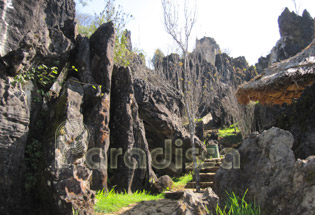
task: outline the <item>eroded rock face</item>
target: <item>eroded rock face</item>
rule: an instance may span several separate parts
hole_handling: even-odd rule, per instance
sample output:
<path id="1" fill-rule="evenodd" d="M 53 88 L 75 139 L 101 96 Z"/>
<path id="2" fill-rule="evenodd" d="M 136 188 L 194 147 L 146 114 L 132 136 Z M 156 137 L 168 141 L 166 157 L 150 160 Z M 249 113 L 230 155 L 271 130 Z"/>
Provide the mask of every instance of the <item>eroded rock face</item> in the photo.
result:
<path id="1" fill-rule="evenodd" d="M 172 91 L 168 91 L 167 88 L 155 86 L 151 83 L 140 79 L 135 79 L 134 86 L 136 100 L 139 107 L 139 117 L 143 120 L 146 133 L 147 140 L 149 144 L 150 151 L 159 148 L 165 149 L 165 141 L 170 140 L 171 144 L 172 159 L 170 164 L 167 168 L 155 169 L 155 171 L 159 176 L 179 174 L 182 169 L 175 169 L 175 140 L 181 140 L 182 142 L 179 146 L 182 150 L 183 156 L 183 161 L 187 160 L 185 155 L 186 151 L 192 147 L 189 140 L 189 134 L 183 125 L 181 112 L 183 109 L 180 96 Z M 201 152 L 205 146 L 200 141 L 196 136 L 195 138 L 196 146 L 199 147 Z M 162 156 L 157 156 L 156 158 L 159 163 L 163 160 Z"/>
<path id="2" fill-rule="evenodd" d="M 14 87 L 11 83 L 13 78 L 8 78 L 4 79 L 0 79 L 0 126 L 0 172 L 1 176 L 0 185 L 0 199 L 1 203 L 0 210 L 2 214 L 14 214 L 18 208 L 21 211 L 23 199 L 26 195 L 23 195 L 24 189 L 24 175 L 25 171 L 24 158 L 24 152 L 29 132 L 31 105 L 31 92 L 33 85 L 30 83 L 22 87 L 21 85 Z"/>
<path id="3" fill-rule="evenodd" d="M 28 70 L 36 61 L 41 60 L 42 63 L 45 57 L 46 61 L 51 63 L 53 57 L 61 61 L 68 56 L 70 51 L 73 47 L 74 32 L 75 24 L 74 20 L 75 14 L 75 4 L 73 0 L 60 1 L 54 0 L 50 1 L 12 0 L 5 0 L 0 3 L 0 12 L 1 16 L 0 23 L 0 63 L 1 73 L 10 73 L 14 74 Z"/>
<path id="4" fill-rule="evenodd" d="M 86 100 L 85 112 L 87 117 L 85 122 L 91 133 L 89 148 L 99 148 L 104 150 L 105 161 L 108 162 L 107 153 L 110 141 L 110 131 L 109 127 L 110 115 L 110 100 L 111 80 L 114 63 L 113 64 L 115 38 L 116 36 L 113 23 L 109 22 L 100 26 L 96 32 L 90 37 L 90 72 L 88 77 L 93 77 L 93 79 L 96 82 L 94 94 L 91 92 L 93 83 L 87 83 L 86 96 L 91 98 Z M 93 189 L 100 189 L 104 188 L 107 189 L 107 170 L 102 168 L 102 171 L 96 170 L 93 171 Z M 89 72 L 89 67 L 84 67 L 85 73 Z M 90 99 L 95 97 L 101 99 Z M 88 104 L 89 101 L 93 104 Z"/>
<path id="5" fill-rule="evenodd" d="M 113 77 L 111 93 L 111 116 L 112 116 L 110 124 L 111 131 L 110 146 L 110 173 L 111 177 L 109 182 L 111 186 L 116 185 L 119 190 L 125 190 L 130 193 L 139 190 L 150 187 L 150 181 L 155 181 L 156 177 L 152 169 L 151 163 L 152 159 L 150 153 L 143 122 L 139 117 L 139 109 L 134 94 L 133 78 L 130 69 L 121 67 L 119 68 L 116 67 L 113 72 Z M 121 153 L 117 153 L 119 149 L 122 149 Z"/>
<path id="6" fill-rule="evenodd" d="M 247 196 L 251 199 L 256 201 L 261 207 L 264 213 L 271 214 L 296 214 L 296 211 L 300 211 L 304 214 L 311 214 L 313 205 L 315 200 L 311 198 L 306 204 L 306 200 L 310 194 L 314 195 L 313 178 L 311 184 L 304 179 L 305 174 L 297 175 L 302 171 L 304 165 L 309 167 L 304 169 L 309 172 L 312 165 L 313 160 L 312 156 L 305 161 L 299 161 L 295 162 L 295 158 L 292 150 L 293 142 L 293 138 L 292 134 L 286 131 L 274 127 L 260 134 L 252 134 L 249 138 L 244 141 L 239 149 L 241 164 L 241 168 L 228 170 L 221 168 L 217 171 L 215 178 L 215 185 L 214 190 L 221 197 L 225 197 L 225 190 L 236 193 L 241 197 L 248 188 Z M 311 189 L 291 189 L 296 187 L 307 187 Z M 293 207 L 292 202 L 296 203 Z"/>
<path id="7" fill-rule="evenodd" d="M 91 166 L 88 165 L 90 158 L 86 156 L 89 145 L 89 132 L 83 121 L 83 115 L 81 111 L 81 106 L 83 102 L 84 91 L 80 83 L 75 79 L 69 79 L 65 85 L 65 88 L 55 104 L 51 107 L 51 111 L 47 120 L 46 131 L 45 136 L 50 144 L 43 144 L 44 161 L 47 167 L 44 171 L 45 177 L 42 176 L 40 189 L 42 194 L 41 199 L 47 199 L 41 203 L 41 214 L 71 214 L 72 208 L 81 214 L 92 214 L 94 211 L 94 197 L 95 193 L 90 188 L 90 183 L 92 175 Z M 48 199 L 43 191 L 49 192 Z"/>
<path id="8" fill-rule="evenodd" d="M 311 43 L 314 37 L 314 21 L 306 9 L 300 17 L 293 12 L 290 12 L 288 8 L 286 8 L 279 17 L 278 20 L 280 32 L 281 37 L 274 48 L 272 49 L 270 59 L 270 65 L 276 62 L 279 62 L 283 60 L 293 56 L 299 52 L 304 48 Z"/>
<path id="9" fill-rule="evenodd" d="M 215 209 L 219 201 L 219 197 L 215 194 L 211 188 L 207 188 L 204 192 L 205 193 L 195 193 L 191 190 L 186 190 L 183 195 L 183 199 L 179 202 L 179 206 L 176 212 L 177 215 L 205 215 L 209 213 L 207 212 L 215 212 Z"/>

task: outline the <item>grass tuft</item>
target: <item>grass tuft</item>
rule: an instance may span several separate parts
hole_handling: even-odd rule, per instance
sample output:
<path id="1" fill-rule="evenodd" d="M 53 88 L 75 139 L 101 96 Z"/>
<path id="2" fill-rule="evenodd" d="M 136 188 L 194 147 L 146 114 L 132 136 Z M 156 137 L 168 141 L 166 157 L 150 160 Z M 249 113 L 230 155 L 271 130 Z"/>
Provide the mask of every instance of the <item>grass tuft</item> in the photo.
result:
<path id="1" fill-rule="evenodd" d="M 254 203 L 247 203 L 245 199 L 245 197 L 247 193 L 248 190 L 246 190 L 242 198 L 240 198 L 234 194 L 234 192 L 230 193 L 232 194 L 226 193 L 228 194 L 228 198 L 226 202 L 226 204 L 222 210 L 219 206 L 220 205 L 217 205 L 216 210 L 216 215 L 259 215 L 261 214 L 260 209 L 261 208 Z"/>
<path id="2" fill-rule="evenodd" d="M 174 182 L 172 188 L 173 189 L 177 190 L 182 189 L 184 189 L 185 185 L 189 182 L 192 181 L 192 174 L 190 173 L 188 174 L 187 174 L 178 178 L 172 178 L 173 182 Z"/>
<path id="3" fill-rule="evenodd" d="M 100 191 L 97 192 L 96 197 L 95 211 L 98 212 L 104 213 L 108 213 L 112 212 L 119 211 L 121 208 L 126 207 L 131 204 L 143 201 L 147 201 L 163 199 L 165 195 L 161 194 L 157 195 L 152 195 L 148 193 L 145 191 L 138 191 L 134 193 L 130 194 L 126 193 L 116 193 L 114 189 L 113 189 L 108 192 Z"/>

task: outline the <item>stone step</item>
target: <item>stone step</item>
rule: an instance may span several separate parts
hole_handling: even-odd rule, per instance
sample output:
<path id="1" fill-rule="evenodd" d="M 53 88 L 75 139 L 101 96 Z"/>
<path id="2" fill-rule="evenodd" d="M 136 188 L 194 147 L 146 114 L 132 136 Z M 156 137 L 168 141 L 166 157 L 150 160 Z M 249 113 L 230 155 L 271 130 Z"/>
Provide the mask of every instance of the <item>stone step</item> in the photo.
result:
<path id="1" fill-rule="evenodd" d="M 211 187 L 213 186 L 213 182 L 200 182 L 200 188 L 204 188 Z M 188 182 L 186 186 L 184 187 L 187 188 L 194 188 L 196 187 L 196 183 L 194 182 Z"/>
<path id="2" fill-rule="evenodd" d="M 210 172 L 212 173 L 200 173 L 200 181 L 203 182 L 212 182 L 216 173 Z"/>
<path id="3" fill-rule="evenodd" d="M 205 159 L 204 162 L 221 162 L 225 159 L 223 158 L 212 158 L 208 159 Z"/>
<path id="4" fill-rule="evenodd" d="M 178 200 L 179 199 L 183 196 L 184 192 L 185 191 L 181 190 L 179 191 L 168 191 L 164 192 L 165 196 L 165 198 L 170 199 Z"/>
<path id="5" fill-rule="evenodd" d="M 217 166 L 210 166 L 208 167 L 204 167 L 200 169 L 200 172 L 203 173 L 214 173 L 221 167 Z M 187 169 L 186 167 L 186 170 L 191 171 L 194 169 L 192 167 L 188 167 Z"/>

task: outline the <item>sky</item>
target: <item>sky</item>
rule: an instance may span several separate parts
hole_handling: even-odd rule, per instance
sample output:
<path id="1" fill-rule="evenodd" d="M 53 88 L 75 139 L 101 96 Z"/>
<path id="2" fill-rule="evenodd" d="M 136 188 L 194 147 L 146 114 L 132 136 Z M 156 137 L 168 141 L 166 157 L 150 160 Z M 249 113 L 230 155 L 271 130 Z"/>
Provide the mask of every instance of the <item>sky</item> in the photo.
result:
<path id="1" fill-rule="evenodd" d="M 196 39 L 200 39 L 205 36 L 214 38 L 222 50 L 228 52 L 232 57 L 245 56 L 248 62 L 253 65 L 257 62 L 259 57 L 267 55 L 280 37 L 277 19 L 286 6 L 292 11 L 295 10 L 294 5 L 292 0 L 198 0 L 198 15 L 196 24 L 191 35 L 190 50 L 194 48 Z M 133 47 L 144 51 L 147 62 L 151 59 L 156 49 L 161 49 L 165 55 L 180 51 L 170 36 L 166 33 L 163 23 L 163 16 L 161 0 L 116 0 L 115 3 L 121 6 L 123 11 L 130 14 L 134 17 L 127 25 L 126 28 L 131 31 L 131 35 Z M 92 0 L 87 7 L 77 7 L 78 11 L 91 14 L 98 13 L 103 10 L 105 4 L 103 0 Z M 302 14 L 303 10 L 307 9 L 313 18 L 315 15 L 315 0 L 295 0 L 300 9 L 298 14 Z"/>

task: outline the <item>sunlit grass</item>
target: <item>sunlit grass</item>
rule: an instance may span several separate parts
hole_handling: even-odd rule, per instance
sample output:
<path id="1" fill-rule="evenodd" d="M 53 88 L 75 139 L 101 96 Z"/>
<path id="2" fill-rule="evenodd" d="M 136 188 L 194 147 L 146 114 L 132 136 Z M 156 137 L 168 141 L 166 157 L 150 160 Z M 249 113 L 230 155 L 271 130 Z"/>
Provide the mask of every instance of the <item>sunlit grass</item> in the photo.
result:
<path id="1" fill-rule="evenodd" d="M 174 182 L 172 188 L 173 189 L 177 190 L 182 189 L 184 189 L 185 185 L 189 182 L 192 181 L 192 174 L 190 173 L 188 174 L 187 174 L 178 178 L 174 178 L 172 179 Z"/>
<path id="2" fill-rule="evenodd" d="M 156 195 L 152 195 L 144 191 L 138 191 L 134 193 L 130 194 L 124 193 L 116 193 L 114 189 L 113 189 L 108 192 L 100 191 L 97 192 L 96 197 L 95 211 L 98 212 L 104 213 L 108 213 L 118 211 L 122 208 L 134 203 L 145 201 L 158 200 L 164 198 L 163 194 Z"/>
<path id="3" fill-rule="evenodd" d="M 238 127 L 237 128 L 237 123 L 233 124 L 229 127 L 227 128 L 221 129 L 220 128 L 218 132 L 219 132 L 218 136 L 223 138 L 229 136 L 236 136 L 239 132 L 240 134 L 240 131 Z"/>
<path id="4" fill-rule="evenodd" d="M 259 215 L 261 214 L 260 209 L 261 208 L 254 203 L 247 203 L 245 199 L 245 197 L 247 193 L 248 190 L 247 189 L 242 198 L 240 198 L 233 193 L 228 193 L 228 198 L 226 202 L 226 204 L 222 210 L 217 204 L 216 211 L 216 215 Z"/>

